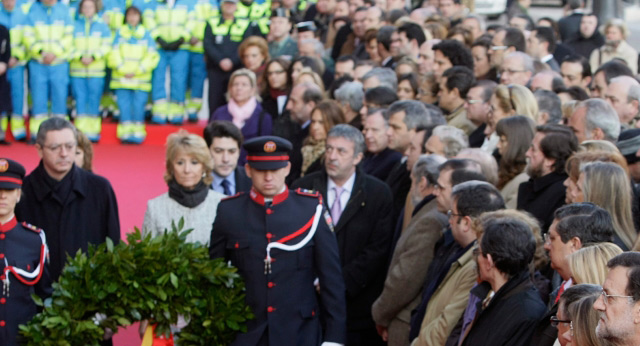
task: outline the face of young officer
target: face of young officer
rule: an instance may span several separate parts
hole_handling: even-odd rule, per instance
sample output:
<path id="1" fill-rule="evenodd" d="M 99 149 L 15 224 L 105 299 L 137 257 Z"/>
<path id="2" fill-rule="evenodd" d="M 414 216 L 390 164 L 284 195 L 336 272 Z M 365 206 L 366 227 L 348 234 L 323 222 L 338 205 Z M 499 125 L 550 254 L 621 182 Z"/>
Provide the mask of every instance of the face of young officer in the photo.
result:
<path id="1" fill-rule="evenodd" d="M 186 189 L 189 190 L 193 189 L 200 181 L 203 177 L 204 171 L 205 170 L 204 166 L 201 162 L 191 155 L 182 150 L 179 150 L 172 162 L 173 174 L 177 183 Z"/>
<path id="2" fill-rule="evenodd" d="M 0 189 L 0 223 L 4 223 L 8 221 L 13 216 L 16 204 L 19 202 L 21 194 L 21 189 Z"/>
<path id="3" fill-rule="evenodd" d="M 61 130 L 47 131 L 43 144 L 36 144 L 36 148 L 42 160 L 46 172 L 53 178 L 60 181 L 72 168 L 75 160 L 77 143 L 76 137 L 71 129 L 66 128 Z"/>
<path id="4" fill-rule="evenodd" d="M 274 170 L 259 170 L 252 168 L 249 164 L 245 164 L 245 169 L 248 176 L 252 181 L 254 189 L 266 198 L 272 198 L 280 193 L 285 188 L 285 179 L 290 172 L 291 164 L 287 162 L 287 166 Z"/>

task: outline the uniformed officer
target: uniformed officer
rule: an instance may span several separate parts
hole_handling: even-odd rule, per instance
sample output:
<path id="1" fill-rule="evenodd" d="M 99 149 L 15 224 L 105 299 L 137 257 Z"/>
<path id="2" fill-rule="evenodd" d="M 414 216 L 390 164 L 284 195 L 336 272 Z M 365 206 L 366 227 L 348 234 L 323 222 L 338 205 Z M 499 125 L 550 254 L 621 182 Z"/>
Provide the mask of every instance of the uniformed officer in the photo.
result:
<path id="1" fill-rule="evenodd" d="M 25 223 L 18 223 L 14 214 L 15 206 L 20 199 L 22 182 L 25 175 L 25 170 L 23 166 L 12 160 L 0 158 L 0 277 L 2 289 L 0 293 L 0 345 L 7 346 L 18 345 L 18 325 L 27 323 L 37 312 L 37 308 L 31 296 L 34 292 L 42 298 L 48 297 L 51 293 L 51 282 L 48 270 L 48 252 L 44 231 Z"/>
<path id="2" fill-rule="evenodd" d="M 205 51 L 207 63 L 207 71 L 209 82 L 209 109 L 211 114 L 219 107 L 226 104 L 225 95 L 230 76 L 232 72 L 241 66 L 241 62 L 238 53 L 238 49 L 241 42 L 246 38 L 253 35 L 261 35 L 259 28 L 256 24 L 247 19 L 237 18 L 234 17 L 237 6 L 237 0 L 222 0 L 220 11 L 222 16 L 210 19 L 206 25 L 203 43 Z"/>
<path id="3" fill-rule="evenodd" d="M 345 285 L 342 277 L 336 239 L 327 222 L 328 214 L 323 207 L 322 198 L 318 193 L 302 190 L 290 191 L 285 184 L 285 178 L 290 172 L 289 152 L 293 148 L 289 141 L 273 136 L 264 136 L 249 140 L 243 145 L 248 153 L 245 169 L 254 186 L 248 194 L 240 193 L 221 201 L 211 235 L 210 254 L 212 258 L 223 257 L 237 267 L 246 284 L 246 300 L 256 318 L 248 322 L 248 331 L 238 336 L 232 345 L 344 345 L 346 334 Z M 319 286 L 314 286 L 315 278 L 319 278 Z M 321 296 L 318 300 L 316 288 Z"/>

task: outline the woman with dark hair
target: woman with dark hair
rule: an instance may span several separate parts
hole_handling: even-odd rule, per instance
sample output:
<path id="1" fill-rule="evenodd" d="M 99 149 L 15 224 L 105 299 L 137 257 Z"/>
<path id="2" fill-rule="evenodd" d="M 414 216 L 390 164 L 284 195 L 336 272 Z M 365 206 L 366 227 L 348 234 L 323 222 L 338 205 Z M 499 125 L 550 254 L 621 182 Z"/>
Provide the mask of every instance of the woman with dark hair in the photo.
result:
<path id="1" fill-rule="evenodd" d="M 474 75 L 477 80 L 488 80 L 497 81 L 497 71 L 490 63 L 489 52 L 491 48 L 491 36 L 483 35 L 471 44 L 471 51 L 474 64 Z"/>
<path id="2" fill-rule="evenodd" d="M 518 189 L 521 183 L 528 180 L 529 178 L 525 171 L 526 163 L 526 153 L 532 142 L 535 132 L 535 124 L 532 119 L 524 116 L 512 116 L 500 120 L 496 126 L 496 133 L 499 137 L 497 148 L 501 156 L 498 174 L 499 178 L 497 188 L 500 189 L 507 208 L 516 209 Z"/>
<path id="3" fill-rule="evenodd" d="M 301 176 L 323 169 L 323 161 L 325 150 L 327 134 L 335 125 L 345 123 L 345 119 L 342 111 L 335 101 L 331 100 L 327 100 L 319 102 L 311 113 L 311 122 L 309 126 L 309 134 L 304 143 L 301 149 L 303 158 L 302 165 Z"/>
<path id="4" fill-rule="evenodd" d="M 276 58 L 267 62 L 262 78 L 261 96 L 263 109 L 270 114 L 275 119 L 281 116 L 285 108 L 285 105 L 292 86 L 292 80 L 287 72 L 290 66 L 290 62 L 288 60 L 281 58 Z"/>
<path id="5" fill-rule="evenodd" d="M 419 85 L 417 77 L 415 73 L 400 75 L 398 79 L 398 84 L 397 95 L 399 100 L 415 100 L 419 94 Z"/>
<path id="6" fill-rule="evenodd" d="M 324 65 L 321 60 L 312 57 L 302 56 L 297 58 L 292 62 L 288 72 L 290 79 L 294 84 L 298 76 L 303 69 L 303 68 L 307 67 L 320 76 L 322 76 L 324 72 Z"/>

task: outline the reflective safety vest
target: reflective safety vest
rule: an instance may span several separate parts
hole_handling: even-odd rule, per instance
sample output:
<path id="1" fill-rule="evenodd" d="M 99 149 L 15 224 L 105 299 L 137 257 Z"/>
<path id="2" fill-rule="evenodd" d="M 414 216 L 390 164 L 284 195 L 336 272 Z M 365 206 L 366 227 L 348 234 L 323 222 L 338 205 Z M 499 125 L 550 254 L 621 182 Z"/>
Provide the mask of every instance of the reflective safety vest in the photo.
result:
<path id="1" fill-rule="evenodd" d="M 109 27 L 114 34 L 124 24 L 125 18 L 124 14 L 128 4 L 131 1 L 121 0 L 105 0 L 104 3 L 104 18 L 105 22 Z"/>
<path id="2" fill-rule="evenodd" d="M 0 4 L 0 24 L 8 28 L 10 32 L 11 48 L 11 55 L 19 61 L 19 65 L 23 65 L 26 64 L 26 51 L 23 38 L 24 34 L 24 28 L 27 18 L 25 13 L 23 13 L 21 8 L 17 4 L 13 11 L 8 11 Z"/>
<path id="3" fill-rule="evenodd" d="M 253 2 L 248 6 L 243 3 L 240 0 L 237 4 L 237 8 L 234 14 L 236 18 L 240 18 L 247 19 L 256 23 L 259 27 L 263 35 L 267 35 L 269 31 L 270 3 L 268 2 L 261 4 Z"/>
<path id="4" fill-rule="evenodd" d="M 158 64 L 160 58 L 150 34 L 141 24 L 134 28 L 127 25 L 123 25 L 116 35 L 112 49 L 108 59 L 108 65 L 112 70 L 112 76 L 110 86 L 113 89 L 130 89 L 146 91 L 151 91 L 151 82 L 152 72 Z M 126 74 L 134 74 L 133 78 L 126 78 Z"/>
<path id="5" fill-rule="evenodd" d="M 194 15 L 195 0 L 176 0 L 172 8 L 166 2 L 156 2 L 152 14 L 148 11 L 144 12 L 149 16 L 145 18 L 144 25 L 151 31 L 151 35 L 154 40 L 159 37 L 163 39 L 167 42 L 172 42 L 183 38 L 185 42 L 179 49 L 189 49 L 189 45 L 188 41 L 190 40 L 195 22 L 195 13 Z"/>
<path id="6" fill-rule="evenodd" d="M 30 8 L 27 18 L 27 23 L 24 29 L 24 40 L 26 49 L 31 58 L 42 63 L 42 55 L 45 51 L 56 55 L 56 59 L 53 61 L 52 65 L 60 64 L 68 60 L 73 49 L 73 22 L 67 6 L 61 3 L 57 3 L 52 6 L 46 6 L 39 2 L 35 2 Z"/>
<path id="7" fill-rule="evenodd" d="M 209 20 L 209 24 L 212 30 L 213 35 L 216 36 L 216 40 L 220 40 L 222 44 L 222 37 L 228 36 L 231 42 L 241 42 L 246 31 L 249 27 L 251 23 L 249 20 L 243 20 L 241 19 L 221 21 L 218 17 L 213 19 Z"/>
<path id="8" fill-rule="evenodd" d="M 213 17 L 214 10 L 214 6 L 211 0 L 197 0 L 194 6 L 194 21 L 192 33 L 192 37 L 196 37 L 199 41 L 194 45 L 190 45 L 189 50 L 196 53 L 203 53 L 204 50 L 202 42 L 204 38 L 205 28 L 206 28 L 207 20 Z"/>
<path id="9" fill-rule="evenodd" d="M 105 77 L 106 61 L 106 56 L 110 50 L 112 42 L 111 32 L 106 24 L 96 15 L 90 19 L 80 16 L 76 21 L 74 27 L 74 48 L 70 64 L 70 75 L 73 77 Z M 95 60 L 90 64 L 86 66 L 80 60 L 85 56 L 91 56 Z"/>

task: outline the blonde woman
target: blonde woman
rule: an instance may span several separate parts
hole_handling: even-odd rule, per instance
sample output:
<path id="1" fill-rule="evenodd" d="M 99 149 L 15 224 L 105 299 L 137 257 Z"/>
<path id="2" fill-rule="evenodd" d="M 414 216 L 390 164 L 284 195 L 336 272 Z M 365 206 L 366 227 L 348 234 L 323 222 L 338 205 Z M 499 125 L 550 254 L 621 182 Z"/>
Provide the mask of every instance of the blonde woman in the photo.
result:
<path id="1" fill-rule="evenodd" d="M 264 135 L 270 135 L 272 131 L 272 116 L 265 112 L 257 97 L 258 90 L 257 88 L 256 75 L 249 69 L 243 68 L 232 73 L 228 85 L 228 104 L 220 107 L 213 113 L 211 120 L 223 120 L 230 121 L 240 129 L 245 140 Z M 246 151 L 242 149 L 238 164 L 241 166 L 246 162 Z"/>
<path id="2" fill-rule="evenodd" d="M 187 242 L 198 242 L 205 245 L 209 244 L 212 227 L 216 214 L 218 203 L 226 196 L 209 188 L 212 180 L 213 161 L 204 139 L 196 135 L 181 130 L 168 136 L 166 152 L 166 171 L 163 177 L 169 187 L 167 192 L 149 201 L 143 224 L 143 234 L 161 235 L 165 230 L 170 230 L 172 221 L 177 224 L 180 218 L 184 218 L 184 229 L 194 229 L 187 237 Z"/>
<path id="3" fill-rule="evenodd" d="M 496 88 L 490 100 L 490 109 L 486 128 L 484 133 L 486 137 L 481 149 L 492 153 L 496 148 L 498 137 L 495 132 L 497 124 L 501 119 L 516 115 L 522 115 L 533 120 L 535 124 L 539 124 L 538 107 L 537 102 L 532 92 L 526 87 L 519 85 L 499 85 Z"/>
<path id="4" fill-rule="evenodd" d="M 624 251 L 616 244 L 606 242 L 604 243 L 598 243 L 584 247 L 569 255 L 567 259 L 574 284 L 583 284 L 585 283 L 602 285 L 608 272 L 607 264 L 610 259 Z"/>
<path id="5" fill-rule="evenodd" d="M 578 184 L 581 188 L 584 196 L 584 201 L 593 203 L 608 211 L 611 215 L 615 231 L 614 238 L 614 242 L 620 246 L 625 251 L 631 249 L 636 241 L 637 235 L 633 221 L 632 210 L 632 200 L 633 194 L 631 190 L 630 181 L 628 176 L 622 167 L 614 163 L 602 162 L 592 162 L 584 164 L 580 168 L 580 173 Z"/>
<path id="6" fill-rule="evenodd" d="M 588 162 L 612 162 L 622 167 L 625 172 L 628 172 L 628 167 L 625 158 L 618 152 L 611 152 L 599 150 L 589 150 L 583 151 L 580 150 L 568 159 L 565 166 L 565 170 L 568 176 L 564 183 L 566 190 L 566 203 L 575 203 L 584 202 L 584 196 L 582 191 L 582 187 L 578 185 L 581 165 Z M 581 145 L 580 148 L 586 148 Z"/>

